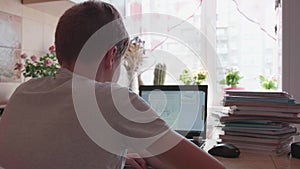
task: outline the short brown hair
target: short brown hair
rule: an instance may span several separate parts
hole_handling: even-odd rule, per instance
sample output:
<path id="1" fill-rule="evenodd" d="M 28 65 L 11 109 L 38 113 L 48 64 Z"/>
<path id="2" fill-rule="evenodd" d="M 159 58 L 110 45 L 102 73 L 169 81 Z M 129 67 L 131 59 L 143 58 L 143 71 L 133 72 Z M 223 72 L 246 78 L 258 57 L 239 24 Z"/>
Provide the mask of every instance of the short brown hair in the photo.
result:
<path id="1" fill-rule="evenodd" d="M 64 13 L 59 20 L 56 30 L 55 35 L 55 42 L 57 58 L 60 64 L 63 62 L 67 64 L 72 64 L 77 58 L 82 48 L 88 39 L 98 30 L 105 25 L 112 21 L 120 18 L 119 12 L 111 5 L 107 3 L 99 1 L 88 1 L 73 6 Z M 116 44 L 118 48 L 118 54 L 123 55 L 128 44 L 128 38 L 126 38 Z"/>

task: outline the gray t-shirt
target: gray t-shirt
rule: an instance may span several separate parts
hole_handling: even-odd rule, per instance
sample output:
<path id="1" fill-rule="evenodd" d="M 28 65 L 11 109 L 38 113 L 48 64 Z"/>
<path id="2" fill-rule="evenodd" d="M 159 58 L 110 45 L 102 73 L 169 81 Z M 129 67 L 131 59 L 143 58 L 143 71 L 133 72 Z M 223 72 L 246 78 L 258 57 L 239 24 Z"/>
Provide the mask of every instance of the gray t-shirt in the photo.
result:
<path id="1" fill-rule="evenodd" d="M 151 137 L 159 134 L 169 129 L 165 122 L 159 118 L 157 114 L 139 96 L 125 88 L 113 83 L 101 83 L 93 81 L 75 74 L 66 69 L 60 69 L 55 78 L 51 77 L 32 79 L 20 85 L 11 97 L 0 122 L 0 167 L 7 169 L 51 169 L 55 168 L 60 169 L 121 169 L 124 165 L 126 152 L 127 148 L 135 148 L 136 143 L 130 141 L 130 138 L 141 139 Z M 75 110 L 81 110 L 79 114 L 88 116 L 91 111 L 89 97 L 85 96 L 80 97 L 76 96 L 76 106 L 74 106 L 74 93 L 80 94 L 87 87 L 83 84 L 94 84 L 95 99 L 98 104 L 98 108 L 101 113 L 101 118 L 110 126 L 109 130 L 101 123 L 95 120 L 90 123 L 94 128 L 93 132 L 88 132 L 84 123 L 87 123 L 86 119 L 79 118 L 78 114 Z M 99 139 L 91 140 L 90 134 L 96 134 Z M 74 78 L 76 76 L 78 82 L 74 90 Z M 131 112 L 133 107 L 136 112 Z M 142 113 L 139 115 L 135 114 L 138 112 Z M 82 108 L 73 108 L 77 106 Z"/>

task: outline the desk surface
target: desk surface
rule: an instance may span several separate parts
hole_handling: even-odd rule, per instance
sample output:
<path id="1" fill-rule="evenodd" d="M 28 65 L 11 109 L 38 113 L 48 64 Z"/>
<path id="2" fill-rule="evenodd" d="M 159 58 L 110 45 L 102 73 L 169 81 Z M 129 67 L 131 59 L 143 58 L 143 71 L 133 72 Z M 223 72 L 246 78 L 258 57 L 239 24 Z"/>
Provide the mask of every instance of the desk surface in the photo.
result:
<path id="1" fill-rule="evenodd" d="M 289 158 L 286 156 L 276 157 L 267 155 L 263 155 L 247 153 L 243 152 L 245 153 L 241 153 L 239 158 L 233 159 L 218 157 L 216 158 L 219 160 L 225 165 L 227 169 L 299 169 L 300 167 L 300 160 L 298 159 L 293 158 Z"/>
<path id="2" fill-rule="evenodd" d="M 299 169 L 300 167 L 300 159 L 292 158 L 288 157 L 287 155 L 281 156 L 275 156 L 259 154 L 253 153 L 241 152 L 239 158 L 231 158 L 215 157 L 224 164 L 227 169 Z M 208 151 L 216 142 L 215 140 L 208 140 L 207 144 L 204 148 L 204 150 Z"/>
<path id="3" fill-rule="evenodd" d="M 291 158 L 287 155 L 279 156 L 263 155 L 265 154 L 253 153 L 241 152 L 239 158 L 231 158 L 215 157 L 225 165 L 226 169 L 300 169 L 300 159 L 295 158 Z M 216 144 L 216 142 L 221 131 L 216 122 L 217 120 L 210 116 L 211 120 L 212 121 L 208 121 L 208 138 L 209 138 L 204 148 L 205 151 L 207 151 Z M 296 137 L 296 141 L 300 141 L 300 139 Z"/>

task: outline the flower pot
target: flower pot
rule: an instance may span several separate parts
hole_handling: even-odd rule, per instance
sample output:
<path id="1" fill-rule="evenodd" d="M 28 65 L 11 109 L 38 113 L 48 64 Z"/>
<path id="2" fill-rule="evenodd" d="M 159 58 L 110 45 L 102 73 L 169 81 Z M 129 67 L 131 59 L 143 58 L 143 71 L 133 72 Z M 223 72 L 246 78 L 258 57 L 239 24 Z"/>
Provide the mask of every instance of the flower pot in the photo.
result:
<path id="1" fill-rule="evenodd" d="M 230 90 L 245 90 L 245 88 L 239 87 L 226 87 L 228 88 L 224 88 L 225 91 Z"/>

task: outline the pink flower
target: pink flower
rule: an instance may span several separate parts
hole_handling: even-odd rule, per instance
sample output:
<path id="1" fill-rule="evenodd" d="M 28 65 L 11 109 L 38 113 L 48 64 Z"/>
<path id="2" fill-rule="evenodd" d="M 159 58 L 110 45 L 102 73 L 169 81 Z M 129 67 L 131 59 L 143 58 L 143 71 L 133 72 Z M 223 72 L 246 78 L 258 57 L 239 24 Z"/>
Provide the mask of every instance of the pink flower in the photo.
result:
<path id="1" fill-rule="evenodd" d="M 54 62 L 50 59 L 46 59 L 45 62 L 46 66 L 51 66 L 53 63 Z"/>
<path id="2" fill-rule="evenodd" d="M 23 59 L 27 58 L 27 54 L 25 53 L 23 53 L 23 55 L 22 53 L 20 57 Z"/>
<path id="3" fill-rule="evenodd" d="M 208 75 L 208 71 L 204 70 L 200 70 L 200 72 L 199 73 L 203 75 Z"/>
<path id="4" fill-rule="evenodd" d="M 49 47 L 49 51 L 52 53 L 55 52 L 55 46 L 53 45 Z"/>
<path id="5" fill-rule="evenodd" d="M 37 56 L 33 55 L 32 54 L 31 59 L 34 63 L 35 62 L 37 61 Z"/>
<path id="6" fill-rule="evenodd" d="M 23 64 L 21 63 L 16 63 L 16 66 L 15 70 L 17 70 L 21 71 L 22 67 L 23 69 Z"/>

